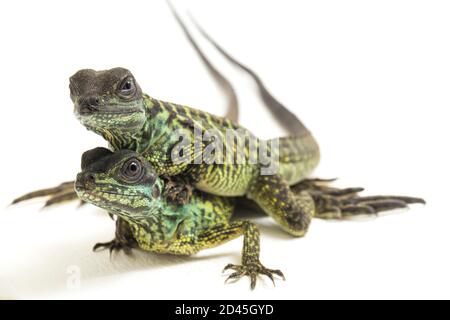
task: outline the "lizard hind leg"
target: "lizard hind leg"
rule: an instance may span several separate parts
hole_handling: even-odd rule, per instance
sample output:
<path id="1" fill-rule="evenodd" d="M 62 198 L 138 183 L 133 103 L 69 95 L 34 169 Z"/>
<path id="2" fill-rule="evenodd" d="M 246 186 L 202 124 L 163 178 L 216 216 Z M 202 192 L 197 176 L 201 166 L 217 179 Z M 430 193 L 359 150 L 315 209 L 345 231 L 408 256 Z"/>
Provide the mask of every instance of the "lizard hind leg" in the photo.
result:
<path id="1" fill-rule="evenodd" d="M 75 181 L 67 181 L 69 182 L 64 182 L 59 185 L 55 187 L 37 190 L 37 191 L 30 192 L 13 200 L 12 205 L 13 205 L 29 200 L 44 197 L 50 197 L 45 203 L 43 208 L 48 207 L 57 204 L 59 204 L 79 199 L 75 191 L 74 186 Z M 80 205 L 85 204 L 81 200 Z"/>
<path id="2" fill-rule="evenodd" d="M 296 185 L 291 188 L 293 192 L 297 193 L 302 192 L 308 192 L 314 200 L 316 209 L 315 217 L 322 219 L 347 219 L 363 215 L 376 215 L 381 212 L 408 207 L 409 204 L 421 203 L 425 204 L 424 200 L 420 198 L 401 196 L 369 196 L 363 197 L 359 195 L 363 188 L 346 188 L 342 189 L 329 186 L 328 183 L 335 180 L 328 180 L 312 179 L 310 180 L 305 180 Z"/>
<path id="3" fill-rule="evenodd" d="M 244 239 L 240 265 L 229 264 L 225 267 L 224 272 L 227 270 L 235 270 L 232 274 L 228 276 L 225 282 L 232 280 L 237 280 L 245 276 L 250 277 L 251 283 L 251 288 L 254 290 L 258 276 L 263 275 L 269 277 L 274 283 L 274 276 L 278 276 L 284 279 L 284 275 L 280 270 L 270 269 L 266 268 L 260 261 L 260 234 L 258 228 L 251 222 L 247 220 L 235 220 L 235 221 L 220 223 L 204 229 L 197 229 L 195 233 L 190 233 L 179 236 L 173 241 L 169 243 L 167 248 L 159 252 L 181 255 L 189 255 L 197 253 L 198 251 L 219 246 L 243 235 Z"/>
<path id="4" fill-rule="evenodd" d="M 308 192 L 300 192 L 294 193 L 284 179 L 278 175 L 273 175 L 269 176 L 259 176 L 252 184 L 247 196 L 253 200 L 287 232 L 292 235 L 298 237 L 304 236 L 308 229 L 315 210 L 315 205 L 313 199 Z"/>

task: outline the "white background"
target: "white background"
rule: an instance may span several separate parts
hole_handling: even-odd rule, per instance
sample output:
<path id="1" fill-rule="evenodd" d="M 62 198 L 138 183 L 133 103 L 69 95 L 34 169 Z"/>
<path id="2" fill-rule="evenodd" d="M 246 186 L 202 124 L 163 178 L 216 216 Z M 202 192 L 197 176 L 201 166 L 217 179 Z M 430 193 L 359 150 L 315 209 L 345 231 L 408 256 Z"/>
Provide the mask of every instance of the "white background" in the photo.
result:
<path id="1" fill-rule="evenodd" d="M 276 288 L 263 279 L 251 293 L 248 278 L 227 286 L 220 272 L 226 263 L 239 263 L 242 238 L 189 258 L 183 258 L 136 252 L 132 258 L 119 253 L 110 260 L 108 252 L 94 253 L 90 250 L 95 242 L 111 240 L 115 224 L 99 209 L 89 205 L 77 211 L 75 202 L 39 212 L 42 200 L 8 208 L 13 198 L 26 192 L 73 179 L 79 168 L 81 152 L 106 143 L 101 138 L 85 130 L 73 117 L 67 79 L 80 68 L 105 69 L 122 65 L 132 70 L 144 91 L 155 97 L 193 106 L 218 114 L 224 114 L 225 103 L 221 92 L 211 79 L 175 22 L 164 1 L 1 1 L 0 8 L 1 169 L 0 220 L 0 298 L 287 298 L 449 298 L 450 241 L 448 121 L 450 77 L 450 9 L 448 1 L 237 1 L 177 1 L 179 9 L 188 8 L 208 31 L 234 55 L 260 73 L 272 92 L 298 115 L 314 133 L 322 148 L 322 161 L 314 175 L 318 177 L 339 177 L 338 186 L 365 186 L 367 194 L 401 194 L 425 197 L 428 203 L 366 221 L 334 223 L 314 220 L 305 239 L 293 239 L 286 235 L 268 218 L 255 220 L 262 230 L 262 262 L 269 267 L 282 269 L 288 281 L 278 281 Z M 241 122 L 264 139 L 282 134 L 262 105 L 249 78 L 227 64 L 203 41 L 208 53 L 238 88 L 242 111 Z M 80 288 L 73 288 L 69 271 L 81 271 Z"/>

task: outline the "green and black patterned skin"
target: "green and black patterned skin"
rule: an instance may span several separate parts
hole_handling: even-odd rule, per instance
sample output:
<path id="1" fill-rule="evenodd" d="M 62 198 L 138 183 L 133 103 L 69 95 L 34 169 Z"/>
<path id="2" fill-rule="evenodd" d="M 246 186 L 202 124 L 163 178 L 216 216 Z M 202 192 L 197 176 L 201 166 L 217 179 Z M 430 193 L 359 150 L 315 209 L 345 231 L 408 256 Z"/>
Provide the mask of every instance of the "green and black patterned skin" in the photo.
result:
<path id="1" fill-rule="evenodd" d="M 313 200 L 306 195 L 300 199 L 292 195 L 289 186 L 298 183 L 307 177 L 319 162 L 319 148 L 314 138 L 306 129 L 298 136 L 279 140 L 279 174 L 268 176 L 261 176 L 261 165 L 250 163 L 251 158 L 257 156 L 249 152 L 245 152 L 245 164 L 226 163 L 222 164 L 208 164 L 203 161 L 199 164 L 194 164 L 197 156 L 208 158 L 204 148 L 199 156 L 195 151 L 194 142 L 190 146 L 189 151 L 184 155 L 189 161 L 174 163 L 172 159 L 172 151 L 179 143 L 180 133 L 194 141 L 194 126 L 201 127 L 203 131 L 212 130 L 225 142 L 228 129 L 239 130 L 244 133 L 244 139 L 254 137 L 249 131 L 225 118 L 215 116 L 208 113 L 187 107 L 154 99 L 142 92 L 131 72 L 122 68 L 115 68 L 110 70 L 96 71 L 88 69 L 77 72 L 70 80 L 71 97 L 74 103 L 76 116 L 85 127 L 103 136 L 109 143 L 113 151 L 125 149 L 135 151 L 148 161 L 159 175 L 180 176 L 191 181 L 198 190 L 221 196 L 246 196 L 256 202 L 288 232 L 295 236 L 304 236 L 314 212 Z M 233 159 L 237 158 L 237 142 L 232 149 Z M 271 150 L 274 154 L 278 150 Z"/>
<path id="2" fill-rule="evenodd" d="M 251 278 L 251 288 L 255 287 L 257 276 L 262 273 L 273 280 L 273 274 L 285 278 L 280 270 L 271 270 L 263 266 L 259 260 L 259 231 L 252 222 L 245 220 L 230 221 L 234 210 L 235 199 L 215 196 L 195 190 L 187 204 L 175 205 L 166 201 L 164 180 L 159 177 L 149 162 L 136 152 L 123 150 L 113 153 L 107 149 L 97 148 L 84 153 L 82 161 L 82 172 L 77 175 L 75 186 L 77 193 L 82 200 L 105 209 L 114 215 L 118 216 L 116 233 L 116 237 L 111 243 L 97 244 L 95 248 L 106 246 L 112 249 L 129 249 L 135 247 L 151 252 L 181 255 L 192 255 L 203 249 L 215 247 L 243 235 L 244 241 L 241 265 L 229 265 L 224 268 L 236 270 L 228 279 L 243 277 L 245 274 Z"/>

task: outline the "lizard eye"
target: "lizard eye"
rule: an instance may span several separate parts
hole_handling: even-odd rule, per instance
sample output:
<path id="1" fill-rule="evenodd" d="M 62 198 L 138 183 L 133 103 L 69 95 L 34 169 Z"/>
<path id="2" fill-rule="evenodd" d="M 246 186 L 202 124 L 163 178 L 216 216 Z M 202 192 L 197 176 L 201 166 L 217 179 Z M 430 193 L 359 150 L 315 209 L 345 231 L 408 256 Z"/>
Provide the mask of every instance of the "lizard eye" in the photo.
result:
<path id="1" fill-rule="evenodd" d="M 132 84 L 130 80 L 129 80 L 125 82 L 122 88 L 123 91 L 126 91 L 131 90 L 132 86 Z"/>
<path id="2" fill-rule="evenodd" d="M 143 169 L 141 163 L 136 159 L 131 159 L 124 164 L 122 168 L 121 173 L 123 177 L 126 181 L 131 183 L 139 181 L 141 178 L 143 173 Z"/>
<path id="3" fill-rule="evenodd" d="M 133 96 L 135 92 L 135 87 L 136 89 L 133 79 L 130 77 L 126 77 L 121 83 L 118 88 L 118 92 L 120 96 L 125 97 L 129 97 Z"/>

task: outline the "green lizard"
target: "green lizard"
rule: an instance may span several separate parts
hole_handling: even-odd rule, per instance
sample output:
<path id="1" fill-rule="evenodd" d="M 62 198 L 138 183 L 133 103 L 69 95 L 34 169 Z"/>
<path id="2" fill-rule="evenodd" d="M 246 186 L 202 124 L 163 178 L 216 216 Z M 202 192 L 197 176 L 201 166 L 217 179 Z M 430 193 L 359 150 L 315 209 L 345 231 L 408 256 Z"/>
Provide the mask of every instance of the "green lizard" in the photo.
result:
<path id="1" fill-rule="evenodd" d="M 268 154 L 279 158 L 279 174 L 261 175 L 263 164 L 251 162 L 258 156 L 250 147 L 240 151 L 238 146 L 247 145 L 247 141 L 255 139 L 251 132 L 227 119 L 215 116 L 205 112 L 179 105 L 158 100 L 143 93 L 133 76 L 127 69 L 115 68 L 107 71 L 81 70 L 71 77 L 71 97 L 75 106 L 75 113 L 80 122 L 90 130 L 103 136 L 109 143 L 113 151 L 125 149 L 136 151 L 149 161 L 159 175 L 176 176 L 189 179 L 197 189 L 215 195 L 236 197 L 245 195 L 256 202 L 288 232 L 296 236 L 302 236 L 306 232 L 314 211 L 313 202 L 306 194 L 300 200 L 291 193 L 289 186 L 304 180 L 319 162 L 319 148 L 313 137 L 305 127 L 300 136 L 280 140 L 279 150 L 273 150 L 268 146 Z M 203 141 L 199 153 L 196 144 L 199 138 L 194 135 L 197 127 L 203 135 L 209 130 L 214 131 L 217 140 L 227 141 L 228 130 L 240 131 L 232 148 L 226 143 L 227 150 L 231 155 L 231 160 L 242 158 L 242 164 L 236 164 L 227 157 L 225 163 L 209 162 L 211 155 L 207 153 L 208 144 Z M 173 161 L 174 150 L 180 146 L 180 135 L 189 141 L 180 152 L 181 161 Z M 261 146 L 261 142 L 256 140 L 256 149 Z"/>
<path id="2" fill-rule="evenodd" d="M 264 274 L 274 281 L 273 274 L 285 278 L 280 270 L 272 270 L 263 266 L 259 259 L 259 231 L 251 221 L 230 221 L 234 208 L 235 199 L 215 196 L 198 191 L 194 191 L 188 203 L 177 206 L 167 202 L 164 196 L 165 183 L 143 157 L 132 151 L 121 150 L 114 153 L 104 148 L 97 148 L 82 154 L 82 172 L 77 175 L 75 187 L 80 199 L 105 209 L 118 217 L 115 240 L 104 244 L 97 244 L 94 248 L 106 246 L 111 250 L 123 249 L 127 252 L 136 247 L 147 251 L 180 255 L 191 255 L 201 250 L 218 246 L 241 235 L 244 235 L 244 245 L 242 257 L 242 265 L 228 265 L 225 270 L 234 268 L 235 272 L 228 279 L 238 278 L 247 275 L 251 278 L 251 288 L 255 287 L 257 275 Z"/>
<path id="3" fill-rule="evenodd" d="M 375 213 L 374 208 L 363 203 L 347 204 L 344 213 L 333 205 L 334 199 L 321 196 L 325 187 L 318 187 L 316 183 L 304 180 L 317 163 L 319 156 L 317 144 L 310 133 L 305 128 L 302 136 L 280 139 L 279 158 L 281 173 L 269 176 L 260 175 L 261 165 L 247 162 L 241 165 L 229 164 L 210 164 L 202 163 L 198 165 L 188 163 L 172 164 L 170 150 L 179 143 L 178 136 L 173 136 L 176 129 L 182 129 L 187 136 L 193 135 L 192 128 L 201 120 L 211 128 L 220 129 L 219 133 L 223 135 L 226 128 L 242 129 L 247 137 L 252 134 L 227 120 L 196 110 L 157 100 L 143 94 L 129 71 L 119 68 L 108 71 L 98 72 L 91 70 L 84 70 L 78 73 L 72 78 L 71 87 L 76 112 L 81 121 L 89 128 L 109 138 L 113 149 L 120 150 L 132 147 L 148 161 L 150 162 L 158 174 L 186 174 L 191 176 L 199 190 L 225 196 L 241 196 L 245 195 L 254 200 L 289 233 L 295 236 L 304 235 L 314 214 L 314 200 L 329 211 L 327 215 L 337 218 L 348 212 L 359 213 Z M 393 197 L 389 199 L 381 197 L 376 205 L 382 208 L 404 207 L 408 203 L 423 202 L 419 199 Z M 100 97 L 97 101 L 90 95 L 100 88 L 111 95 L 101 99 L 108 100 L 110 105 L 101 105 Z M 289 186 L 303 181 L 296 187 L 297 195 L 293 193 Z M 125 99 L 121 98 L 122 90 L 133 97 Z M 244 160 L 250 159 L 251 155 L 247 153 Z M 233 148 L 233 156 L 238 152 L 237 148 Z"/>
<path id="4" fill-rule="evenodd" d="M 268 145 L 268 153 L 278 159 L 278 173 L 267 175 L 260 174 L 264 164 L 252 162 L 256 151 L 246 148 L 240 155 L 238 146 L 255 137 L 248 130 L 226 119 L 183 106 L 158 100 L 143 93 L 133 76 L 127 69 L 119 68 L 105 71 L 81 70 L 71 78 L 71 97 L 75 106 L 75 114 L 84 126 L 107 139 L 113 151 L 127 149 L 135 151 L 150 163 L 158 175 L 173 176 L 177 175 L 189 179 L 198 190 L 215 195 L 233 197 L 245 196 L 254 201 L 287 232 L 294 236 L 303 236 L 307 230 L 314 213 L 314 200 L 305 185 L 298 185 L 297 194 L 293 193 L 290 187 L 304 180 L 316 166 L 319 160 L 319 148 L 311 133 L 299 122 L 298 136 L 279 139 L 279 148 L 273 149 Z M 244 159 L 243 164 L 210 162 L 211 156 L 208 152 L 208 144 L 204 141 L 199 153 L 196 147 L 197 140 L 194 136 L 196 127 L 200 127 L 203 134 L 208 130 L 214 130 L 217 140 L 227 141 L 227 130 L 240 131 L 241 135 L 236 137 L 237 143 L 225 145 L 233 160 L 240 156 Z M 180 146 L 180 133 L 190 141 L 182 151 L 182 161 L 173 161 L 174 150 Z M 389 206 L 400 207 L 405 206 L 405 199 L 412 203 L 424 201 L 416 198 L 401 198 L 390 201 Z M 366 213 L 369 209 L 365 207 L 354 206 L 355 214 Z M 261 142 L 256 140 L 256 147 L 261 146 Z M 329 212 L 330 215 L 342 213 Z"/>
<path id="5" fill-rule="evenodd" d="M 283 273 L 279 270 L 267 269 L 260 261 L 260 236 L 258 228 L 249 220 L 232 220 L 234 208 L 240 199 L 216 196 L 195 190 L 187 204 L 177 206 L 167 201 L 165 195 L 165 181 L 158 176 L 149 162 L 143 157 L 135 152 L 127 150 L 120 150 L 114 153 L 104 148 L 97 148 L 84 153 L 82 157 L 82 172 L 77 175 L 75 187 L 80 199 L 104 209 L 117 217 L 115 239 L 109 242 L 95 244 L 94 249 L 108 247 L 110 251 L 123 249 L 128 254 L 134 247 L 147 251 L 180 255 L 192 255 L 203 249 L 215 247 L 243 235 L 244 241 L 240 265 L 228 264 L 223 271 L 230 269 L 235 271 L 226 279 L 238 279 L 248 275 L 251 280 L 251 289 L 255 287 L 257 275 L 267 275 L 274 283 L 274 274 L 284 279 Z M 350 204 L 364 203 L 367 207 L 373 205 L 374 213 L 389 208 L 390 197 L 364 198 L 355 196 L 354 190 L 339 190 L 339 196 L 334 189 L 321 190 L 322 195 L 327 194 L 332 195 L 340 210 L 350 217 L 355 213 L 348 209 Z M 327 208 L 322 206 L 318 201 L 313 215 L 318 218 L 341 218 L 342 216 L 329 216 Z M 412 201 L 412 198 L 404 198 L 405 201 Z M 384 208 L 379 206 L 384 201 Z"/>
<path id="6" fill-rule="evenodd" d="M 230 129 L 243 131 L 242 137 L 238 137 L 236 144 L 243 143 L 255 137 L 250 132 L 228 120 L 193 109 L 157 100 L 143 93 L 131 73 L 124 68 L 115 68 L 107 71 L 81 70 L 71 78 L 71 97 L 75 105 L 75 114 L 88 129 L 100 134 L 108 140 L 112 150 L 129 149 L 134 150 L 146 157 L 158 173 L 168 176 L 178 176 L 190 179 L 197 188 L 206 192 L 224 196 L 240 196 L 247 195 L 265 209 L 267 213 L 276 219 L 286 231 L 297 236 L 303 235 L 307 228 L 312 215 L 312 199 L 296 200 L 289 192 L 289 185 L 304 179 L 315 166 L 319 158 L 318 145 L 306 129 L 299 139 L 285 139 L 281 147 L 286 154 L 281 159 L 281 169 L 290 180 L 285 182 L 280 175 L 260 176 L 261 164 L 248 164 L 256 154 L 248 151 L 242 152 L 245 164 L 237 165 L 232 163 L 216 164 L 206 164 L 204 161 L 198 165 L 192 165 L 198 157 L 205 158 L 205 153 L 197 153 L 193 143 L 188 147 L 185 162 L 172 162 L 172 151 L 179 141 L 180 134 L 194 141 L 194 127 L 200 127 L 203 133 L 208 130 L 215 130 L 222 141 L 226 141 L 226 132 Z M 278 191 L 281 195 L 278 199 L 267 195 L 267 189 Z M 236 147 L 231 150 L 233 159 L 239 156 Z M 278 150 L 268 150 L 274 154 Z"/>
<path id="7" fill-rule="evenodd" d="M 209 164 L 204 161 L 196 165 L 191 164 L 200 157 L 205 158 L 204 147 L 201 154 L 196 152 L 194 143 L 189 144 L 185 157 L 186 161 L 174 163 L 172 159 L 172 151 L 179 143 L 180 132 L 194 142 L 194 127 L 199 126 L 203 132 L 208 129 L 216 130 L 220 139 L 225 142 L 227 129 L 242 130 L 244 138 L 236 144 L 254 136 L 250 132 L 226 119 L 186 107 L 161 101 L 144 94 L 130 72 L 122 67 L 104 71 L 80 70 L 71 79 L 71 97 L 75 105 L 75 114 L 88 129 L 100 134 L 108 140 L 113 150 L 130 149 L 136 151 L 147 159 L 158 173 L 169 176 L 178 175 L 190 179 L 199 190 L 222 196 L 241 196 L 245 195 L 256 202 L 288 232 L 295 236 L 302 236 L 306 231 L 314 212 L 312 196 L 305 191 L 300 198 L 292 194 L 289 186 L 305 179 L 318 162 L 319 158 L 318 145 L 308 130 L 298 120 L 296 131 L 298 135 L 293 138 L 281 140 L 280 150 L 267 150 L 275 154 L 279 152 L 280 174 L 265 176 L 260 174 L 261 164 L 251 164 L 252 152 L 247 151 L 244 155 L 244 164 L 237 165 L 230 163 L 221 164 L 213 163 Z M 233 160 L 237 155 L 238 151 L 236 147 L 231 150 Z M 368 208 L 358 208 L 364 212 Z"/>

